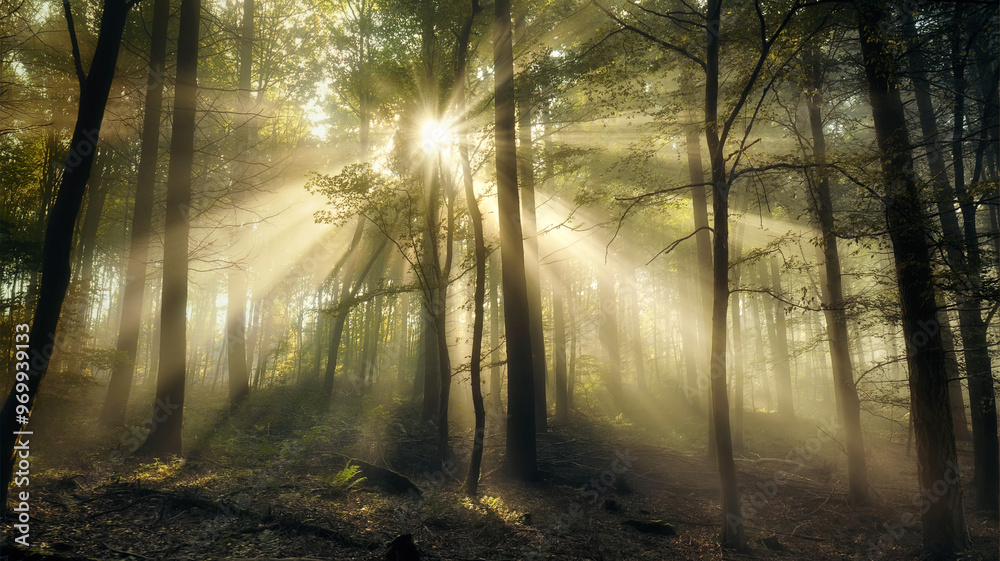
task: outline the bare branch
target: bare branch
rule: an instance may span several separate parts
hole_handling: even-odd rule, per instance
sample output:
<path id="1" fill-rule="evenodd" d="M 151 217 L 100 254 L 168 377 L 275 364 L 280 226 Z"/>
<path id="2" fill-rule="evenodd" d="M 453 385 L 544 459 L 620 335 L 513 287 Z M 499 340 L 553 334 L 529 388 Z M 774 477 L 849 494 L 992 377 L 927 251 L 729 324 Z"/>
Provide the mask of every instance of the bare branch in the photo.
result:
<path id="1" fill-rule="evenodd" d="M 627 23 L 617 16 L 596 0 L 591 0 L 592 3 L 623 28 L 638 34 L 667 50 L 675 52 L 691 60 L 700 66 L 705 71 L 706 65 L 704 61 L 689 51 L 683 48 L 656 37 L 649 33 Z"/>
<path id="2" fill-rule="evenodd" d="M 75 26 L 70 5 L 69 0 L 63 0 L 63 5 L 72 47 L 72 53 L 79 83 L 82 93 L 86 79 L 86 75 L 83 70 L 81 56 L 79 48 L 78 41 L 75 30 Z"/>

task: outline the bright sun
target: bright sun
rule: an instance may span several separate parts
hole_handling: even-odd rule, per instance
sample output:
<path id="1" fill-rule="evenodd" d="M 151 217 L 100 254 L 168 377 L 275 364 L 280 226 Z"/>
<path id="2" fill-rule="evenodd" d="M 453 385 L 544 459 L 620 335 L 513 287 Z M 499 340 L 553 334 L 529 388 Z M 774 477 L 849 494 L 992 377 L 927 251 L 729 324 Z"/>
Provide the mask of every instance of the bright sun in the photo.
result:
<path id="1" fill-rule="evenodd" d="M 450 135 L 448 127 L 438 121 L 431 120 L 424 123 L 421 129 L 421 137 L 424 150 L 428 154 L 436 152 L 446 143 Z"/>

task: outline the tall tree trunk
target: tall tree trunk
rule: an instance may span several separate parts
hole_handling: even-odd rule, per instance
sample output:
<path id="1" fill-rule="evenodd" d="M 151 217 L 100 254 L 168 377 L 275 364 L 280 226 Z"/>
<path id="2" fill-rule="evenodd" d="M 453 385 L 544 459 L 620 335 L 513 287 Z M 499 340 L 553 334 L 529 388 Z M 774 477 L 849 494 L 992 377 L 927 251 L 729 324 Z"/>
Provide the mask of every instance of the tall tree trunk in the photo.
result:
<path id="1" fill-rule="evenodd" d="M 444 176 L 444 169 L 441 170 L 444 181 L 444 195 L 446 199 L 447 231 L 445 242 L 445 260 L 438 277 L 438 293 L 439 305 L 435 308 L 437 312 L 434 317 L 436 328 L 439 359 L 439 394 L 437 418 L 439 454 L 443 463 L 449 455 L 449 420 L 450 394 L 452 373 L 447 338 L 447 295 L 454 251 L 454 204 L 456 195 L 451 184 L 451 176 Z M 439 262 L 435 255 L 435 263 Z"/>
<path id="2" fill-rule="evenodd" d="M 75 280 L 79 294 L 76 304 L 73 333 L 71 337 L 71 345 L 68 354 L 70 358 L 69 372 L 80 373 L 83 355 L 83 349 L 89 336 L 90 328 L 88 324 L 89 311 L 92 294 L 94 259 L 100 221 L 110 185 L 105 179 L 111 172 L 109 147 L 100 150 L 96 162 L 97 166 L 89 181 L 87 203 L 81 227 L 78 253 L 79 257 Z"/>
<path id="3" fill-rule="evenodd" d="M 484 445 L 486 412 L 483 398 L 481 373 L 485 291 L 488 258 L 484 235 L 483 218 L 475 195 L 472 170 L 469 156 L 468 139 L 462 138 L 459 149 L 466 199 L 474 234 L 475 273 L 473 333 L 470 366 L 471 385 L 475 420 L 474 438 L 468 474 L 464 486 L 465 492 L 471 496 L 477 495 Z M 463 110 L 467 104 L 465 93 L 467 77 L 467 66 L 468 46 L 474 20 L 480 8 L 478 0 L 472 0 L 470 13 L 464 23 L 461 34 L 458 39 L 457 74 L 459 92 L 457 97 L 462 100 Z"/>
<path id="4" fill-rule="evenodd" d="M 732 330 L 733 344 L 734 398 L 733 443 L 735 449 L 740 450 L 744 448 L 744 387 L 745 383 L 744 374 L 744 354 L 742 326 L 742 311 L 739 292 L 733 292 L 731 313 L 733 326 Z"/>
<path id="5" fill-rule="evenodd" d="M 249 369 L 246 344 L 246 308 L 248 286 L 247 272 L 234 262 L 228 273 L 226 334 L 229 377 L 229 400 L 231 408 L 238 406 L 249 393 Z M 252 60 L 254 37 L 254 22 L 255 0 L 244 0 L 238 55 L 238 94 L 240 113 L 235 132 L 236 142 L 235 154 L 238 161 L 246 157 L 244 153 L 249 149 L 251 128 L 253 119 L 251 114 Z M 238 184 L 247 174 L 247 164 L 238 163 L 234 191 L 246 188 Z M 238 223 L 240 214 L 240 196 L 235 192 L 232 196 Z M 241 228 L 242 224 L 236 223 L 233 227 Z"/>
<path id="6" fill-rule="evenodd" d="M 131 5 L 123 0 L 105 0 L 98 40 L 88 75 L 81 85 L 81 94 L 77 120 L 67 156 L 65 168 L 55 201 L 49 214 L 42 256 L 42 274 L 38 303 L 28 332 L 29 338 L 27 350 L 29 365 L 26 371 L 27 379 L 15 385 L 4 404 L 0 417 L 0 423 L 4 428 L 0 437 L 0 469 L 3 479 L 0 509 L 4 509 L 14 466 L 14 447 L 24 434 L 29 416 L 42 379 L 46 372 L 53 348 L 59 316 L 71 275 L 70 260 L 74 224 L 78 215 L 91 169 L 128 12 Z M 19 327 L 15 333 L 24 334 Z M 15 342 L 21 344 L 19 336 Z"/>
<path id="7" fill-rule="evenodd" d="M 863 436 L 860 417 L 860 404 L 852 367 L 841 266 L 836 236 L 829 174 L 822 166 L 810 182 L 815 210 L 821 230 L 825 280 L 821 284 L 837 401 L 845 428 L 849 486 L 848 501 L 852 504 L 860 504 L 869 501 L 868 480 Z M 809 91 L 806 96 L 813 142 L 813 157 L 817 165 L 824 166 L 827 162 L 826 146 L 821 111 L 822 100 L 821 93 L 822 80 L 820 54 L 816 48 L 809 53 L 808 68 Z"/>
<path id="8" fill-rule="evenodd" d="M 323 380 L 323 391 L 328 398 L 332 395 L 340 345 L 350 308 L 346 303 L 351 293 L 351 286 L 355 279 L 358 254 L 366 221 L 365 217 L 359 216 L 348 251 L 346 265 L 343 273 L 341 287 L 329 341 L 328 358 Z"/>
<path id="9" fill-rule="evenodd" d="M 148 456 L 181 455 L 186 371 L 186 323 L 188 292 L 188 249 L 194 139 L 196 124 L 198 43 L 201 12 L 200 0 L 182 0 L 180 11 L 176 90 L 167 184 L 166 216 L 164 242 L 164 265 L 160 331 L 161 348 L 155 401 L 153 407 L 151 432 L 137 453 Z"/>
<path id="10" fill-rule="evenodd" d="M 967 39 L 963 29 L 965 24 L 962 4 L 956 4 L 952 32 L 952 66 L 954 75 L 955 105 L 953 123 L 952 160 L 955 184 L 955 193 L 961 210 L 965 253 L 967 259 L 964 286 L 959 295 L 958 309 L 970 395 L 975 473 L 972 485 L 975 491 L 977 507 L 994 512 L 1000 510 L 1000 442 L 998 438 L 996 401 L 986 325 L 982 317 L 983 304 L 982 299 L 983 285 L 982 272 L 984 268 L 976 222 L 977 206 L 976 197 L 969 193 L 965 183 L 963 139 L 965 132 L 965 97 L 966 83 L 964 73 L 968 53 L 963 51 Z"/>
<path id="11" fill-rule="evenodd" d="M 719 76 L 719 36 L 722 0 L 709 0 L 707 8 L 708 42 L 707 46 L 705 111 L 706 137 L 710 155 L 713 192 L 714 233 L 713 242 L 713 308 L 710 364 L 711 402 L 711 417 L 714 422 L 715 450 L 722 492 L 722 526 L 720 542 L 724 548 L 742 550 L 747 548 L 733 450 L 729 414 L 728 386 L 726 378 L 727 310 L 729 295 L 729 197 L 730 185 L 726 176 L 724 142 L 720 135 L 718 116 Z"/>
<path id="12" fill-rule="evenodd" d="M 773 333 L 770 338 L 772 351 L 772 361 L 774 369 L 775 389 L 778 414 L 789 419 L 794 417 L 792 378 L 790 370 L 790 357 L 787 342 L 788 338 L 784 299 L 779 266 L 777 257 L 773 256 L 766 261 L 770 276 L 770 289 L 774 296 L 772 304 L 774 309 L 769 314 L 769 318 L 773 317 Z M 765 204 L 762 208 L 763 218 L 768 220 L 772 218 L 771 210 Z M 762 283 L 767 287 L 767 283 L 762 277 Z"/>
<path id="13" fill-rule="evenodd" d="M 895 259 L 904 335 L 906 339 L 912 416 L 917 445 L 919 485 L 923 493 L 933 493 L 935 500 L 924 497 L 922 507 L 922 525 L 924 546 L 936 554 L 950 555 L 965 548 L 968 538 L 958 471 L 944 354 L 937 322 L 937 312 L 928 245 L 924 232 L 928 224 L 912 172 L 913 162 L 903 106 L 896 84 L 890 77 L 896 74 L 892 52 L 879 26 L 887 23 L 883 9 L 877 2 L 867 2 L 859 6 L 858 21 L 859 35 L 886 192 L 886 219 Z"/>
<path id="14" fill-rule="evenodd" d="M 535 401 L 536 428 L 537 432 L 547 432 L 546 367 L 546 356 L 544 342 L 543 320 L 536 215 L 534 168 L 534 153 L 531 128 L 532 124 L 531 97 L 526 93 L 517 104 L 518 116 L 520 183 L 522 222 L 525 250 L 525 263 L 529 310 L 529 330 L 532 343 Z"/>
<path id="15" fill-rule="evenodd" d="M 711 336 L 712 298 L 712 245 L 709 224 L 707 187 L 703 164 L 699 128 L 692 109 L 690 123 L 685 128 L 689 177 L 692 188 L 692 205 L 694 221 L 698 269 L 698 274 L 692 301 L 701 303 L 694 315 L 697 328 L 688 334 L 687 340 L 692 344 L 692 352 L 685 352 L 690 359 L 702 355 L 708 349 Z M 682 87 L 688 95 L 688 100 L 691 107 L 697 107 L 697 98 L 691 75 L 687 72 L 682 72 Z M 690 383 L 695 384 L 693 389 L 697 390 L 697 375 L 705 367 L 693 359 L 687 366 Z M 693 391 L 688 393 L 688 399 L 697 407 L 700 401 L 698 395 L 700 391 Z"/>
<path id="16" fill-rule="evenodd" d="M 685 396 L 690 404 L 697 408 L 700 400 L 699 395 L 700 391 L 697 367 L 700 347 L 698 343 L 697 321 L 687 323 L 681 327 L 681 341 L 686 375 L 684 379 Z M 690 303 L 697 300 L 697 286 L 688 275 L 680 274 L 679 279 L 679 291 L 681 292 L 682 308 L 686 314 L 697 315 L 697 310 L 691 310 Z"/>
<path id="17" fill-rule="evenodd" d="M 556 285 L 553 289 L 553 314 L 554 328 L 553 345 L 555 353 L 555 388 L 556 418 L 562 422 L 568 421 L 567 377 L 566 348 L 567 341 L 564 302 L 566 293 L 565 282 L 560 269 L 556 279 Z"/>
<path id="18" fill-rule="evenodd" d="M 495 10 L 493 30 L 494 55 L 496 160 L 503 289 L 508 371 L 508 413 L 504 471 L 516 479 L 524 481 L 536 479 L 538 475 L 537 464 L 533 362 L 532 343 L 529 333 L 522 328 L 530 321 L 523 241 L 520 217 L 515 140 L 515 123 L 510 0 L 497 0 L 494 4 Z"/>
<path id="19" fill-rule="evenodd" d="M 599 311 L 599 337 L 604 358 L 605 382 L 612 399 L 612 408 L 617 413 L 624 412 L 624 398 L 622 385 L 621 358 L 618 329 L 615 278 L 610 266 L 603 266 L 598 272 Z"/>
<path id="20" fill-rule="evenodd" d="M 964 240 L 954 205 L 955 193 L 949 181 L 944 159 L 943 146 L 937 125 L 927 77 L 927 62 L 921 49 L 913 45 L 908 51 L 907 60 L 917 104 L 920 127 L 924 141 L 934 192 L 933 196 L 943 233 L 945 254 L 948 266 L 955 275 L 966 277 L 973 272 L 969 269 L 964 251 Z M 959 323 L 966 349 L 970 347 L 966 339 L 971 334 L 974 340 L 975 320 L 973 316 L 978 314 L 978 309 L 975 314 L 959 313 Z M 912 43 L 918 39 L 915 23 L 910 13 L 904 9 L 902 13 L 903 32 Z M 957 438 L 968 434 L 963 406 L 960 417 L 955 419 Z M 946 347 L 951 345 L 950 325 L 941 324 L 942 340 Z M 951 383 L 953 414 L 956 400 L 961 400 L 960 384 Z M 962 165 L 960 156 L 954 168 L 957 182 Z M 960 309 L 965 308 L 963 296 L 959 295 Z M 947 365 L 951 365 L 954 357 L 947 356 Z M 963 94 L 959 92 L 958 99 L 963 100 Z M 960 119 L 956 127 L 962 127 Z M 976 356 L 972 364 L 979 362 Z M 971 354 L 978 354 L 973 350 Z"/>
<path id="21" fill-rule="evenodd" d="M 632 280 L 633 284 L 630 294 L 630 310 L 631 322 L 633 355 L 635 363 L 635 370 L 638 390 L 642 391 L 646 389 L 645 361 L 642 344 L 640 314 L 639 310 L 638 287 L 638 280 L 637 269 L 633 266 L 633 271 Z"/>
<path id="22" fill-rule="evenodd" d="M 755 338 L 757 363 L 760 369 L 761 383 L 762 389 L 764 396 L 765 411 L 770 412 L 772 408 L 772 394 L 770 390 L 770 384 L 767 365 L 766 364 L 766 352 L 764 342 L 764 333 L 770 326 L 770 320 L 769 315 L 763 322 L 761 318 L 761 308 L 764 307 L 762 298 L 758 297 L 752 299 L 751 306 L 750 305 L 754 323 L 757 327 L 757 332 Z M 762 286 L 764 285 L 766 276 L 764 275 L 763 262 L 760 262 L 758 268 L 758 283 Z M 764 314 L 769 314 L 765 307 Z"/>
<path id="23" fill-rule="evenodd" d="M 501 393 L 500 338 L 500 308 L 497 288 L 500 281 L 499 264 L 499 254 L 492 253 L 489 258 L 489 274 L 490 328 L 491 337 L 490 341 L 491 355 L 490 380 L 491 409 L 503 415 L 503 401 Z"/>
<path id="24" fill-rule="evenodd" d="M 965 402 L 963 394 L 964 390 L 961 382 L 962 378 L 957 359 L 957 354 L 951 324 L 946 310 L 940 309 L 938 315 L 941 331 L 942 342 L 945 354 L 947 372 L 949 383 L 949 392 L 956 440 L 970 441 L 972 437 L 968 425 Z"/>
<path id="25" fill-rule="evenodd" d="M 397 359 L 397 391 L 401 391 L 405 383 L 405 367 L 409 353 L 409 292 L 403 292 L 400 298 L 399 308 L 400 312 L 399 348 Z"/>

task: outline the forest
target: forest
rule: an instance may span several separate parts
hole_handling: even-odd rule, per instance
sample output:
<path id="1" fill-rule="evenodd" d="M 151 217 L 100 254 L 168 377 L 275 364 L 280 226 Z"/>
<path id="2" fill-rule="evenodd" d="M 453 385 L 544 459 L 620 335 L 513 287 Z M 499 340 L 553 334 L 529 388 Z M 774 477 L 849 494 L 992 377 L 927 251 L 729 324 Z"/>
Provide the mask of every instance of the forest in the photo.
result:
<path id="1" fill-rule="evenodd" d="M 1000 559 L 1000 446 L 996 405 L 1000 354 L 1000 4 L 993 0 L 4 0 L 0 5 L 0 452 L 3 560 L 519 560 L 810 559 L 815 560 Z"/>

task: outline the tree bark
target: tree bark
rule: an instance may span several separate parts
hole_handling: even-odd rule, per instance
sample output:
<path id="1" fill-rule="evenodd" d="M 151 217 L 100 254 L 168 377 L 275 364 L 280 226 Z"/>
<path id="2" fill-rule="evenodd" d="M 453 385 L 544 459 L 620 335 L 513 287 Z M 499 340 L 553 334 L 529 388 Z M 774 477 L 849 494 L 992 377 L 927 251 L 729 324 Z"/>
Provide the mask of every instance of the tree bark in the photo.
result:
<path id="1" fill-rule="evenodd" d="M 491 409 L 503 415 L 503 401 L 501 393 L 500 338 L 500 308 L 497 288 L 500 280 L 499 265 L 499 255 L 494 253 L 489 256 L 489 271 L 490 330 L 491 337 L 490 342 L 491 354 L 490 383 Z"/>
<path id="2" fill-rule="evenodd" d="M 532 342 L 529 334 L 523 328 L 530 320 L 525 271 L 525 261 L 518 195 L 513 80 L 513 61 L 510 0 L 496 0 L 495 5 L 493 40 L 494 54 L 496 160 L 503 289 L 508 370 L 508 414 L 504 471 L 513 478 L 524 481 L 537 479 L 535 408 Z"/>
<path id="3" fill-rule="evenodd" d="M 821 166 L 810 182 L 814 206 L 821 232 L 825 282 L 821 283 L 836 395 L 842 421 L 845 427 L 849 485 L 848 500 L 851 504 L 860 504 L 869 501 L 869 490 L 865 452 L 860 415 L 860 404 L 852 367 L 841 266 L 835 229 L 829 173 Z M 827 162 L 826 145 L 821 112 L 822 99 L 821 94 L 822 79 L 818 49 L 809 52 L 808 69 L 809 90 L 806 97 L 813 143 L 813 157 L 817 165 L 825 166 Z"/>
<path id="4" fill-rule="evenodd" d="M 919 485 L 923 493 L 932 493 L 936 500 L 925 497 L 922 502 L 922 525 L 924 546 L 935 554 L 948 556 L 964 549 L 968 540 L 958 470 L 944 354 L 938 324 L 928 243 L 923 232 L 928 223 L 912 171 L 913 162 L 902 101 L 894 81 L 895 65 L 889 46 L 879 27 L 887 22 L 882 8 L 877 2 L 867 2 L 859 6 L 858 27 L 885 187 L 886 218 L 895 260 L 904 335 L 906 339 L 912 416 L 917 445 Z"/>
<path id="5" fill-rule="evenodd" d="M 728 386 L 726 380 L 727 310 L 729 295 L 729 183 L 726 176 L 724 147 L 725 141 L 720 136 L 718 117 L 719 75 L 719 34 L 721 27 L 721 0 L 709 0 L 707 8 L 708 42 L 707 46 L 705 111 L 706 137 L 710 155 L 713 192 L 714 233 L 713 242 L 713 309 L 710 365 L 711 403 L 716 455 L 722 492 L 722 528 L 719 542 L 725 548 L 741 550 L 746 549 L 745 525 L 742 515 L 733 450 L 729 414 Z"/>
<path id="6" fill-rule="evenodd" d="M 534 153 L 531 129 L 532 125 L 531 100 L 527 94 L 518 103 L 519 163 L 522 223 L 525 249 L 525 264 L 529 311 L 529 329 L 532 345 L 532 358 L 534 378 L 536 428 L 537 432 L 547 432 L 546 367 L 546 356 L 544 342 L 543 320 L 536 215 L 534 168 Z"/>
<path id="7" fill-rule="evenodd" d="M 984 266 L 976 225 L 977 203 L 965 184 L 963 139 L 965 132 L 965 97 L 966 83 L 964 71 L 968 53 L 962 52 L 966 39 L 963 29 L 963 5 L 956 4 L 953 24 L 951 57 L 954 76 L 955 104 L 953 123 L 952 160 L 956 195 L 961 210 L 966 260 L 966 273 L 959 295 L 959 316 L 969 388 L 971 409 L 975 473 L 972 485 L 976 495 L 977 508 L 994 512 L 1000 510 L 1000 441 L 998 437 L 996 401 L 986 325 L 982 316 L 983 304 L 982 300 L 983 284 L 982 273 Z"/>
<path id="8" fill-rule="evenodd" d="M 640 314 L 639 310 L 638 287 L 638 278 L 637 269 L 633 267 L 633 271 L 632 280 L 633 284 L 630 294 L 630 308 L 633 357 L 634 357 L 637 386 L 640 391 L 645 390 L 646 384 L 645 362 L 642 344 Z"/>
<path id="9" fill-rule="evenodd" d="M 947 265 L 954 275 L 962 277 L 969 274 L 963 243 L 963 238 L 954 205 L 954 190 L 949 182 L 943 151 L 944 145 L 939 134 L 927 77 L 927 62 L 922 50 L 914 45 L 908 50 L 907 61 L 917 105 L 919 121 L 927 155 L 927 160 L 931 175 L 931 182 L 934 188 L 934 200 L 942 229 L 944 249 Z M 968 433 L 963 405 L 960 417 L 955 416 L 956 399 L 961 400 L 961 388 L 953 383 L 950 388 L 956 429 L 956 438 Z M 916 27 L 911 14 L 905 10 L 901 12 L 904 34 L 912 43 L 918 40 Z M 970 324 L 971 315 L 959 312 L 959 319 L 963 342 L 975 327 Z M 951 346 L 950 326 L 941 323 L 943 344 L 947 347 Z M 949 356 L 946 363 L 951 366 L 953 358 Z M 960 161 L 954 170 L 962 169 Z"/>
<path id="10" fill-rule="evenodd" d="M 485 431 L 485 409 L 482 391 L 481 371 L 487 253 L 483 229 L 483 220 L 474 191 L 473 173 L 471 168 L 467 143 L 464 139 L 459 149 L 463 173 L 465 193 L 473 229 L 475 249 L 475 276 L 473 333 L 470 366 L 470 371 L 475 423 L 474 437 L 468 475 L 464 486 L 466 493 L 473 496 L 477 494 L 482 460 Z M 472 24 L 479 7 L 477 1 L 473 0 L 472 11 L 468 19 L 463 43 L 467 45 Z M 465 79 L 465 60 L 460 63 L 461 74 L 458 78 L 464 86 Z"/>
<path id="11" fill-rule="evenodd" d="M 197 107 L 197 70 L 201 8 L 200 0 L 182 0 L 180 11 L 176 90 L 167 184 L 166 219 L 164 241 L 164 265 L 160 333 L 160 362 L 157 377 L 156 399 L 153 405 L 151 433 L 136 453 L 147 456 L 180 455 L 182 450 L 182 435 L 186 372 L 186 323 L 188 292 L 188 251 L 196 111 Z"/>
<path id="12" fill-rule="evenodd" d="M 561 271 L 556 278 L 556 285 L 553 289 L 553 303 L 554 339 L 553 344 L 555 352 L 555 388 L 556 418 L 562 422 L 568 421 L 568 411 L 566 346 L 567 342 L 564 303 L 566 290 L 564 281 Z"/>
<path id="13" fill-rule="evenodd" d="M 598 272 L 599 311 L 599 337 L 604 358 L 605 382 L 612 399 L 612 406 L 615 413 L 620 413 L 624 411 L 624 398 L 622 385 L 621 358 L 618 328 L 615 281 L 614 273 L 609 265 L 604 265 Z"/>

